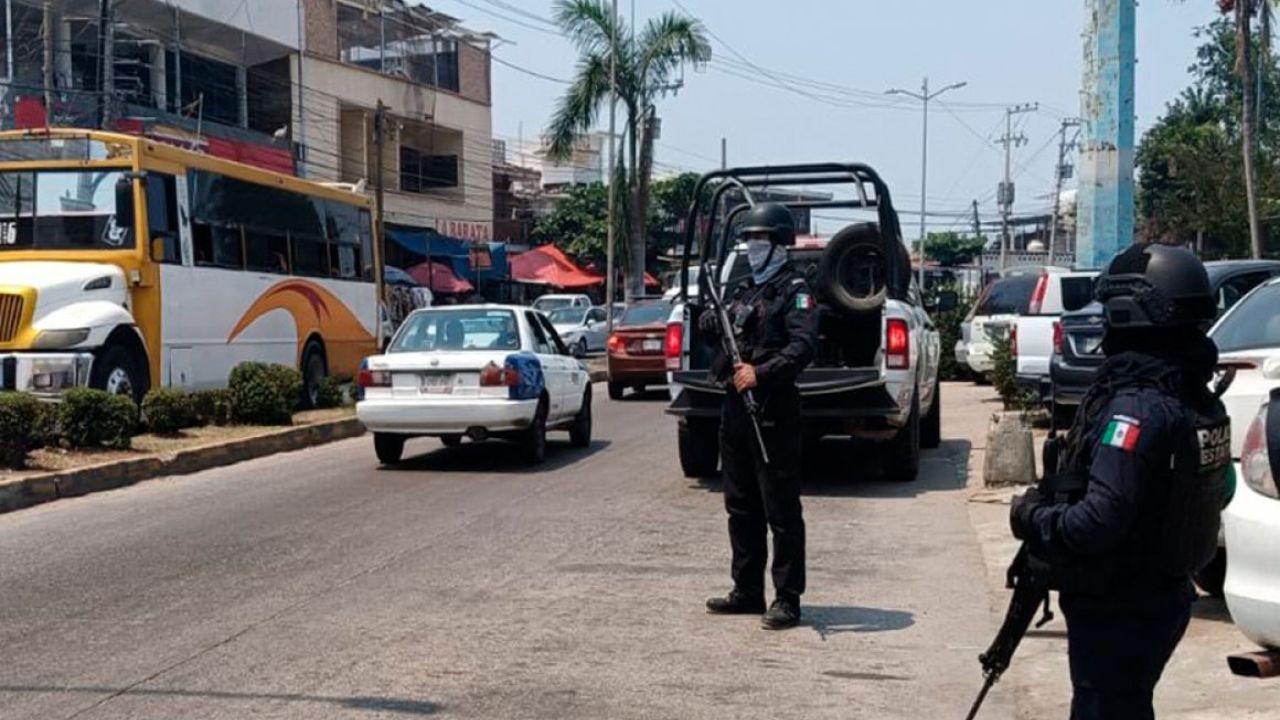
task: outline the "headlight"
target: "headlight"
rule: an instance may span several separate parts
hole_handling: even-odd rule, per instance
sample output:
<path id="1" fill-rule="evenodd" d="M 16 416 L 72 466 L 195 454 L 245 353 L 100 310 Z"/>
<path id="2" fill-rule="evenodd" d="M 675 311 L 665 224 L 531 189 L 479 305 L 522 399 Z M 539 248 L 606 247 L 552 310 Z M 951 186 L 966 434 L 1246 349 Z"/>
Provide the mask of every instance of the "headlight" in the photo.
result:
<path id="1" fill-rule="evenodd" d="M 60 349 L 74 346 L 85 341 L 91 332 L 88 328 L 75 328 L 77 329 L 49 330 L 39 332 L 32 345 L 32 349 L 41 350 Z"/>

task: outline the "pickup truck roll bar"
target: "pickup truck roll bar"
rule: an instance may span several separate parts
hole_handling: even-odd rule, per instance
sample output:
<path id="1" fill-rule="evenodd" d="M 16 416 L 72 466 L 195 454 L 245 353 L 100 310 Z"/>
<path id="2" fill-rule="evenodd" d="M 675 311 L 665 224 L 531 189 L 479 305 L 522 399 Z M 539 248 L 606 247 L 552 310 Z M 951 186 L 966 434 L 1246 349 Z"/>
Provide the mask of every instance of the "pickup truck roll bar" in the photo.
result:
<path id="1" fill-rule="evenodd" d="M 804 164 L 731 168 L 711 171 L 702 177 L 695 188 L 687 217 L 680 276 L 682 301 L 687 300 L 688 270 L 696 247 L 700 263 L 706 264 L 714 250 L 717 260 L 721 259 L 731 236 L 732 220 L 738 213 L 760 202 L 756 191 L 766 187 L 849 184 L 853 186 L 857 195 L 856 199 L 802 200 L 782 203 L 793 209 L 841 208 L 846 209 L 876 209 L 879 231 L 884 240 L 888 266 L 886 276 L 890 295 L 899 297 L 906 294 L 910 284 L 910 265 L 905 246 L 902 242 L 900 225 L 887 185 L 872 167 L 859 163 L 813 163 Z M 707 218 L 713 217 L 730 189 L 740 192 L 745 202 L 724 211 L 724 222 L 719 243 L 714 243 L 711 223 L 703 231 L 699 219 L 705 204 Z M 701 201 L 715 185 L 706 204 Z M 895 270 L 906 267 L 905 273 Z"/>

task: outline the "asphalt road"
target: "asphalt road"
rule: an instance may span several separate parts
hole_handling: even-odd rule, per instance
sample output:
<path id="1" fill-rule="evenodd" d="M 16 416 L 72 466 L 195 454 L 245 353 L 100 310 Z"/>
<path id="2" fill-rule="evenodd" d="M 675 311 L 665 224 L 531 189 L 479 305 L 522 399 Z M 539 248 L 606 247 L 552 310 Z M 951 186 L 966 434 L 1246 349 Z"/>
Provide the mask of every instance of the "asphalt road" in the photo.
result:
<path id="1" fill-rule="evenodd" d="M 446 450 L 432 440 L 410 443 L 411 461 L 397 470 L 379 469 L 367 438 L 0 515 L 0 718 L 405 718 L 961 718 L 980 680 L 976 658 L 994 626 L 981 555 L 965 507 L 967 441 L 953 440 L 926 454 L 918 482 L 901 486 L 876 480 L 867 451 L 841 443 L 824 448 L 804 498 L 809 538 L 809 583 L 803 627 L 777 634 L 760 629 L 756 618 L 707 617 L 702 600 L 728 588 L 728 551 L 721 494 L 715 482 L 690 482 L 679 475 L 672 420 L 661 414 L 661 397 L 610 403 L 598 392 L 595 443 L 585 451 L 554 442 L 547 465 L 527 471 L 498 442 Z M 999 695 L 983 718 L 1009 717 Z"/>

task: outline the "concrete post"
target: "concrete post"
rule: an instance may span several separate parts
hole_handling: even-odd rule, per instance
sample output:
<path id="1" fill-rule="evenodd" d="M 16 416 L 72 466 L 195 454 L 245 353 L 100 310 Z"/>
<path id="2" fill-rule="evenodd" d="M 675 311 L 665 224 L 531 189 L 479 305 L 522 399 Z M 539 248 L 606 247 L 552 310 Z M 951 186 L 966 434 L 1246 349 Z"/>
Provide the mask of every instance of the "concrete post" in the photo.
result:
<path id="1" fill-rule="evenodd" d="M 1135 213 L 1134 165 L 1135 143 L 1134 91 L 1136 0 L 1085 0 L 1087 21 L 1085 36 L 1081 99 L 1082 139 L 1078 170 L 1077 244 L 1076 265 L 1080 268 L 1102 268 L 1119 252 L 1134 241 Z"/>

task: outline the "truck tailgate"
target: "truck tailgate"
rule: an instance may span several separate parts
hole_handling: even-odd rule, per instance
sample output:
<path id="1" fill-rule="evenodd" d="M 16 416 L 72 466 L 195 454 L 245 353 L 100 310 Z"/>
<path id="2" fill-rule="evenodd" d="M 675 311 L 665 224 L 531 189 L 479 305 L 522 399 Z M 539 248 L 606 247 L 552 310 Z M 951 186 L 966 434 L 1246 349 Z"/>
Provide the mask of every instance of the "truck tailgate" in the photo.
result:
<path id="1" fill-rule="evenodd" d="M 804 370 L 796 381 L 801 393 L 803 417 L 875 417 L 896 414 L 899 410 L 897 404 L 886 388 L 886 380 L 878 368 L 812 368 Z M 672 380 L 684 389 L 667 410 L 668 414 L 687 416 L 717 416 L 725 391 L 720 385 L 709 380 L 707 370 L 693 370 L 676 372 Z"/>

